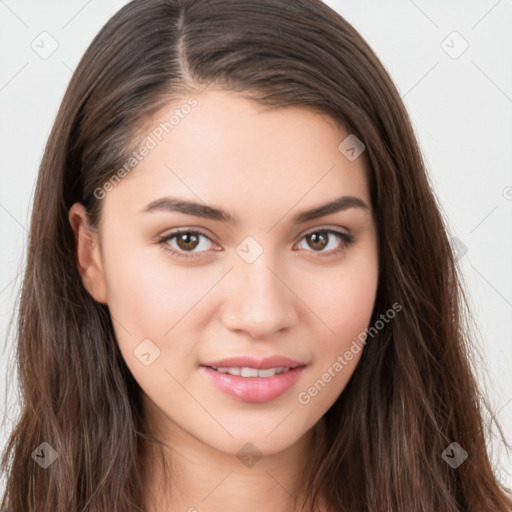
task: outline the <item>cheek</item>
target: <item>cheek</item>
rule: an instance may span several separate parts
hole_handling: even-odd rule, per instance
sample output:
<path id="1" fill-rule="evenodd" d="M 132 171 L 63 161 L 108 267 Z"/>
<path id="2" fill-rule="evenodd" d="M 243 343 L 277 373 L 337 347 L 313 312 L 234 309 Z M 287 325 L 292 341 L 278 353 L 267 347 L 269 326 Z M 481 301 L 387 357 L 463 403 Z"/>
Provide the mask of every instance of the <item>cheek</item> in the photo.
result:
<path id="1" fill-rule="evenodd" d="M 334 350 L 341 349 L 369 325 L 376 296 L 378 280 L 378 264 L 376 259 L 370 254 L 367 259 L 357 258 L 357 264 L 342 266 L 319 280 L 312 277 L 302 284 L 304 290 L 308 291 L 304 295 L 307 299 L 307 306 L 321 319 L 322 330 L 318 337 L 326 350 L 330 347 Z"/>
<path id="2" fill-rule="evenodd" d="M 344 276 L 340 281 L 338 287 L 331 290 L 329 302 L 326 309 L 326 318 L 335 334 L 332 339 L 336 338 L 343 342 L 347 342 L 347 338 L 351 338 L 367 327 L 370 320 L 376 296 L 377 282 L 377 275 L 369 271 Z"/>
<path id="3" fill-rule="evenodd" d="M 150 396 L 154 396 L 156 391 L 162 392 L 171 388 L 177 393 L 180 387 L 174 389 L 171 374 L 181 379 L 195 364 L 193 344 L 195 340 L 193 329 L 188 333 L 183 331 L 189 329 L 197 311 L 195 307 L 200 299 L 213 285 L 215 276 L 195 277 L 180 267 L 172 268 L 158 247 L 124 251 L 122 256 L 114 247 L 105 260 L 105 273 L 108 290 L 108 305 L 113 321 L 113 326 L 120 351 L 130 371 L 143 390 Z M 153 253 L 150 258 L 148 251 Z"/>
<path id="4" fill-rule="evenodd" d="M 361 335 L 369 325 L 375 301 L 378 281 L 378 266 L 377 261 L 370 252 L 367 259 L 359 257 L 357 265 L 346 265 L 328 279 L 307 282 L 303 284 L 304 290 L 308 290 L 308 307 L 317 314 L 321 321 L 316 332 L 314 352 L 314 360 L 308 380 L 300 390 L 297 399 L 306 409 L 311 418 L 320 416 L 334 403 L 348 383 L 362 355 L 364 348 L 364 339 Z"/>
<path id="5" fill-rule="evenodd" d="M 113 248 L 106 260 L 105 270 L 109 299 L 109 309 L 117 321 L 139 337 L 147 337 L 151 335 L 162 341 L 178 323 L 194 306 L 198 301 L 213 285 L 215 276 L 208 275 L 200 276 L 201 269 L 197 268 L 196 274 L 178 266 L 174 266 L 167 261 L 164 251 L 155 246 L 141 250 L 134 246 L 122 255 Z"/>

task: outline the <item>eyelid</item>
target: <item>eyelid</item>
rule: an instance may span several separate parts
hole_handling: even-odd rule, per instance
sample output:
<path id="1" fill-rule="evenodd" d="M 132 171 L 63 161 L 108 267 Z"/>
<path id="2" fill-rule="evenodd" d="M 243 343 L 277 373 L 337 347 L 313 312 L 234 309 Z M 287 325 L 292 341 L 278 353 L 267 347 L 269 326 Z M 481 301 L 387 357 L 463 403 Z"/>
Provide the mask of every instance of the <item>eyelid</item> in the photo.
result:
<path id="1" fill-rule="evenodd" d="M 177 235 L 184 233 L 190 233 L 199 234 L 203 236 L 213 242 L 215 237 L 213 237 L 210 233 L 205 230 L 201 228 L 193 227 L 187 228 L 189 227 L 181 228 L 177 228 L 171 231 L 167 234 L 158 238 L 161 239 L 170 238 Z"/>
<path id="2" fill-rule="evenodd" d="M 316 226 L 308 230 L 302 234 L 301 239 L 309 234 L 319 231 L 326 231 L 338 233 L 348 236 L 350 235 L 349 230 L 345 230 L 348 232 L 346 233 L 345 233 L 339 230 L 347 228 L 342 228 L 338 226 L 326 225 L 322 225 L 320 226 Z"/>

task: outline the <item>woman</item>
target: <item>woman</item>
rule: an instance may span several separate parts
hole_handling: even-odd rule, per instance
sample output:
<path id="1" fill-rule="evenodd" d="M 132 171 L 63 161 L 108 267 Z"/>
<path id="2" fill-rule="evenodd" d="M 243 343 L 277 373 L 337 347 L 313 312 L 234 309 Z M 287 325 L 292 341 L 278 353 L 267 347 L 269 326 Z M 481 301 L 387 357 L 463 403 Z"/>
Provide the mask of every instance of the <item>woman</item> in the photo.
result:
<path id="1" fill-rule="evenodd" d="M 92 42 L 71 79 L 46 148 L 37 183 L 19 318 L 18 353 L 23 410 L 2 458 L 9 477 L 2 507 L 27 511 L 229 511 L 384 511 L 512 510 L 510 498 L 494 476 L 486 449 L 478 390 L 469 361 L 469 333 L 463 318 L 463 295 L 445 227 L 405 109 L 388 74 L 361 36 L 341 17 L 319 1 L 134 0 L 114 15 Z"/>

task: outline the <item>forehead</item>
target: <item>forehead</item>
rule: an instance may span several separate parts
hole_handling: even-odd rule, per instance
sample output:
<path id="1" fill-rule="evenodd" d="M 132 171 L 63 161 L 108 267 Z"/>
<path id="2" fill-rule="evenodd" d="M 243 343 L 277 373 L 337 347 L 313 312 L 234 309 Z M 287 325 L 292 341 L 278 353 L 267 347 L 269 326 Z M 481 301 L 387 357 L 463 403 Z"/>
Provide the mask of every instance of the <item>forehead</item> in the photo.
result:
<path id="1" fill-rule="evenodd" d="M 141 148 L 147 146 L 145 154 L 107 197 L 109 203 L 123 203 L 126 211 L 138 212 L 152 201 L 166 195 L 221 205 L 239 219 L 245 212 L 248 217 L 264 218 L 269 209 L 275 214 L 288 210 L 299 203 L 302 208 L 326 202 L 344 195 L 359 196 L 370 206 L 367 182 L 367 167 L 364 152 L 354 160 L 349 160 L 338 147 L 351 134 L 336 120 L 309 107 L 297 106 L 273 109 L 244 98 L 235 92 L 211 90 L 175 100 L 159 111 L 149 123 L 143 132 Z"/>

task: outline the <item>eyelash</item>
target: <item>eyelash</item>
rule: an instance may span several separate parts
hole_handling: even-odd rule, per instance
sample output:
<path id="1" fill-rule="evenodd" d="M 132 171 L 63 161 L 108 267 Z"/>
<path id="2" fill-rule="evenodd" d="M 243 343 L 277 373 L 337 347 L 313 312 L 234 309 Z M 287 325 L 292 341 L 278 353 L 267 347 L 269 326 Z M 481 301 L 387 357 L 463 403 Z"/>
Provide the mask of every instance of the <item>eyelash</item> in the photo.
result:
<path id="1" fill-rule="evenodd" d="M 182 252 L 169 247 L 166 242 L 184 233 L 197 235 L 201 235 L 211 241 L 209 236 L 204 232 L 198 229 L 180 229 L 159 238 L 157 241 L 164 251 L 180 258 L 191 258 L 200 257 L 203 253 Z M 312 234 L 321 232 L 335 235 L 341 238 L 343 242 L 339 247 L 326 253 L 315 251 L 309 251 L 317 254 L 318 255 L 313 257 L 326 257 L 333 256 L 342 252 L 352 245 L 355 241 L 353 236 L 332 229 L 322 228 L 318 228 L 305 234 L 304 234 L 301 240 Z"/>

